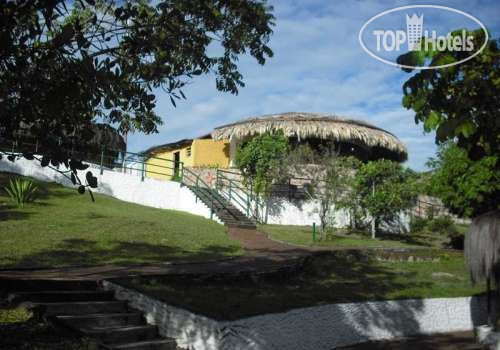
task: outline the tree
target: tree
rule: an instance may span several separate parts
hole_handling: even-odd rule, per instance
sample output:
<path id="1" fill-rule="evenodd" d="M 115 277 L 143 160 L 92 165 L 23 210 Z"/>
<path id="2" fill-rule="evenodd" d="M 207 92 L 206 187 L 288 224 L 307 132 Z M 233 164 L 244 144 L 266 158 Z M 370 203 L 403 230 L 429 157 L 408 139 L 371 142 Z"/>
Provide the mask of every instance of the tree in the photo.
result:
<path id="1" fill-rule="evenodd" d="M 485 156 L 478 160 L 474 161 L 469 158 L 466 151 L 452 142 L 448 142 L 441 145 L 438 150 L 436 158 L 431 158 L 427 164 L 432 171 L 432 175 L 429 182 L 430 193 L 443 201 L 444 205 L 457 215 L 461 217 L 474 217 L 489 211 L 490 202 L 489 198 L 500 198 L 500 172 L 497 171 L 499 159 L 495 156 Z"/>
<path id="2" fill-rule="evenodd" d="M 283 172 L 289 177 L 307 178 L 309 183 L 305 187 L 305 192 L 309 199 L 314 200 L 318 202 L 318 212 L 322 233 L 326 231 L 328 227 L 334 224 L 332 209 L 336 209 L 340 208 L 348 196 L 350 183 L 358 163 L 356 159 L 352 157 L 341 157 L 334 148 L 324 148 L 318 151 L 312 149 L 307 145 L 300 145 L 291 151 L 284 163 L 285 169 Z"/>
<path id="3" fill-rule="evenodd" d="M 267 133 L 261 134 L 240 145 L 237 151 L 235 159 L 235 163 L 242 173 L 246 181 L 252 184 L 254 192 L 259 195 L 266 197 L 270 194 L 271 187 L 273 182 L 280 178 L 284 160 L 289 150 L 288 138 L 286 138 L 282 132 L 276 133 Z"/>
<path id="4" fill-rule="evenodd" d="M 423 122 L 425 132 L 436 131 L 436 143 L 440 144 L 450 140 L 456 140 L 457 145 L 466 150 L 471 160 L 476 160 L 489 155 L 498 155 L 500 151 L 500 123 L 498 117 L 500 113 L 500 96 L 498 92 L 500 88 L 500 52 L 498 48 L 498 40 L 489 40 L 483 51 L 475 57 L 461 64 L 441 69 L 430 69 L 418 71 L 403 84 L 403 107 L 415 110 L 415 120 L 416 124 Z M 432 50 L 432 45 L 427 52 L 422 44 L 422 50 L 410 52 L 398 57 L 398 63 L 423 65 L 427 62 L 432 66 L 447 63 L 452 63 L 464 59 L 474 53 L 466 51 L 442 51 Z M 474 47 L 480 47 L 485 38 L 482 30 L 466 32 L 474 38 Z M 461 35 L 461 31 L 452 32 L 450 42 L 455 37 Z M 402 69 L 408 72 L 414 72 L 409 69 Z"/>
<path id="5" fill-rule="evenodd" d="M 452 210 L 475 215 L 465 240 L 465 251 L 470 271 L 475 276 L 474 280 L 486 279 L 488 288 L 492 279 L 500 289 L 500 272 L 498 268 L 500 261 L 498 254 L 500 230 L 500 198 L 496 185 L 491 190 L 487 188 L 495 178 L 492 174 L 500 174 L 500 88 L 500 52 L 498 46 L 498 39 L 490 39 L 483 50 L 476 56 L 463 63 L 448 68 L 423 70 L 416 73 L 403 84 L 403 106 L 415 110 L 415 122 L 423 122 L 425 131 L 436 130 L 436 143 L 441 144 L 448 141 L 453 141 L 467 153 L 467 159 L 456 150 L 442 152 L 438 165 L 444 166 L 438 172 L 438 181 L 451 181 L 442 189 L 441 195 Z M 417 62 L 419 66 L 426 64 L 432 65 L 457 62 L 470 56 L 475 52 L 445 50 L 441 52 L 428 50 L 423 46 L 421 51 L 413 51 L 399 57 L 398 62 L 403 64 Z M 485 38 L 485 33 L 480 30 L 466 32 L 473 37 L 474 47 L 480 47 Z M 461 162 L 457 165 L 451 165 L 449 159 L 456 158 Z M 451 34 L 452 38 L 459 35 L 458 31 Z M 443 193 L 457 190 L 457 193 Z"/>
<path id="6" fill-rule="evenodd" d="M 92 139 L 91 125 L 97 121 L 116 126 L 120 132 L 138 131 L 146 133 L 156 132 L 161 119 L 155 112 L 156 100 L 155 91 L 161 88 L 168 96 L 175 107 L 177 99 L 185 98 L 182 88 L 198 75 L 212 73 L 216 77 L 216 89 L 236 94 L 244 84 L 237 65 L 239 55 L 249 53 L 262 65 L 272 54 L 271 49 L 266 45 L 272 33 L 273 17 L 271 9 L 264 0 L 207 0 L 161 0 L 154 5 L 145 0 L 133 1 L 58 0 L 8 1 L 2 0 L 0 8 L 0 133 L 3 138 L 13 138 L 20 127 L 28 127 L 30 134 L 38 140 L 38 152 L 53 164 L 68 163 L 71 156 L 67 150 L 65 136 L 77 134 L 86 139 Z"/>
<path id="7" fill-rule="evenodd" d="M 416 174 L 409 169 L 404 169 L 398 162 L 382 159 L 380 160 L 372 161 L 362 164 L 355 176 L 352 196 L 356 198 L 356 205 L 358 205 L 371 217 L 372 227 L 372 238 L 375 238 L 377 230 L 382 222 L 391 223 L 397 220 L 401 212 L 409 209 L 414 205 L 418 193 L 415 186 Z"/>

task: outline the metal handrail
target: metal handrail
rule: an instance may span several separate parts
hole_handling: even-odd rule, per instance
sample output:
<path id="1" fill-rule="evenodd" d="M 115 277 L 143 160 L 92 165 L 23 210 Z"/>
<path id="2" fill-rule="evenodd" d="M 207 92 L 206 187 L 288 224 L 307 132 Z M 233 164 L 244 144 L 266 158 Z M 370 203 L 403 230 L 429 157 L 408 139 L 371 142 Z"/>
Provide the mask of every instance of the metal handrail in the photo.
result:
<path id="1" fill-rule="evenodd" d="M 181 181 L 184 185 L 189 186 L 184 180 L 187 176 L 188 179 L 190 175 L 196 179 L 195 183 L 195 187 L 198 191 L 200 188 L 205 188 L 210 191 L 214 191 L 223 198 L 223 197 L 216 188 L 211 188 L 202 178 L 201 180 L 200 174 L 196 174 L 191 170 L 182 166 L 182 176 Z M 222 201 L 216 196 L 210 194 L 211 205 L 210 210 L 211 210 L 210 217 L 212 219 L 214 211 L 214 200 L 226 210 L 230 214 L 235 217 L 231 210 L 227 207 L 226 203 Z M 201 199 L 202 198 L 195 193 L 195 196 Z M 200 182 L 202 186 L 200 186 Z"/>
<path id="2" fill-rule="evenodd" d="M 221 192 L 222 194 L 226 194 L 226 196 L 230 202 L 234 201 L 239 205 L 241 209 L 247 213 L 247 216 L 249 216 L 248 210 L 248 206 L 240 202 L 245 200 L 246 199 L 238 195 L 239 198 L 235 198 L 232 193 L 227 193 L 227 189 L 225 192 L 222 188 Z"/>
<path id="3" fill-rule="evenodd" d="M 244 193 L 246 189 L 242 187 L 235 185 L 237 186 L 231 186 L 236 182 L 232 180 L 225 177 L 226 176 L 221 176 L 222 180 L 225 180 L 229 182 L 230 190 L 234 187 L 234 188 L 243 190 Z M 234 192 L 234 194 L 240 198 L 241 200 L 245 200 L 245 198 L 241 196 L 238 192 Z M 232 196 L 232 194 L 230 191 L 230 196 Z"/>
<path id="4" fill-rule="evenodd" d="M 136 171 L 141 174 L 141 180 L 144 180 L 146 174 L 153 174 L 163 176 L 171 176 L 182 175 L 175 173 L 176 166 L 176 162 L 171 159 L 154 156 L 146 156 L 143 154 L 111 149 L 103 149 L 100 153 L 75 151 L 74 150 L 66 149 L 70 156 L 81 157 L 83 161 L 99 166 L 102 174 L 104 169 L 116 171 L 111 168 L 125 170 Z M 5 142 L 9 140 L 3 139 L 0 143 L 0 152 L 11 154 L 21 154 L 30 151 L 34 154 L 37 154 L 39 150 L 39 145 L 34 143 L 14 141 L 10 142 Z M 150 170 L 146 168 L 148 159 L 155 159 L 160 161 L 164 164 L 149 164 Z M 140 166 L 137 168 L 131 167 L 126 163 L 133 163 Z M 178 162 L 180 171 L 183 167 L 183 162 Z M 122 156 L 112 155 L 109 153 L 115 153 Z M 90 163 L 88 159 L 94 159 Z M 166 168 L 165 172 L 161 171 Z"/>
<path id="5" fill-rule="evenodd" d="M 264 204 L 260 200 L 259 196 L 253 193 L 253 191 L 247 187 L 243 187 L 242 183 L 232 179 L 227 178 L 223 173 L 237 174 L 219 169 L 217 169 L 216 176 L 216 186 L 221 188 L 221 192 L 225 195 L 223 181 L 229 183 L 229 193 L 226 195 L 229 200 L 230 201 L 234 200 L 240 207 L 246 213 L 247 217 L 252 217 L 259 222 L 263 222 L 259 216 L 259 211 L 263 212 Z M 232 184 L 236 184 L 236 188 L 242 191 L 246 196 L 246 198 L 242 197 L 238 192 L 233 192 L 240 200 L 245 203 L 241 203 L 237 198 L 233 197 L 233 193 L 231 192 Z M 255 209 L 252 204 L 252 203 L 255 203 Z"/>

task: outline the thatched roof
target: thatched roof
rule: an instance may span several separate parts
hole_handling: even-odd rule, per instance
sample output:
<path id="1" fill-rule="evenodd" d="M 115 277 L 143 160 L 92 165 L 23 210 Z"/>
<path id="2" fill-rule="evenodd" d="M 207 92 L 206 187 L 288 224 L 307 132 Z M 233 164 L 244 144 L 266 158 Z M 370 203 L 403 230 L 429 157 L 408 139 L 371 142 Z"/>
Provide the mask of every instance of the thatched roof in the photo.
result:
<path id="1" fill-rule="evenodd" d="M 495 210 L 482 215 L 474 219 L 471 224 L 466 235 L 464 244 L 466 261 L 470 272 L 472 281 L 475 282 L 489 278 L 496 282 L 498 287 L 500 280 L 500 210 Z"/>
<path id="2" fill-rule="evenodd" d="M 123 137 L 116 129 L 111 126 L 107 124 L 100 123 L 96 123 L 91 125 L 93 136 L 88 143 L 96 147 L 104 147 L 107 149 L 113 149 L 111 150 L 126 152 L 126 143 Z"/>
<path id="3" fill-rule="evenodd" d="M 122 152 L 126 152 L 126 143 L 124 138 L 117 129 L 105 123 L 91 123 L 80 126 L 80 128 L 74 128 L 71 133 L 64 129 L 61 129 L 61 136 L 64 143 L 69 144 L 73 143 L 83 149 L 95 149 L 99 150 L 103 148 L 110 150 Z M 48 133 L 41 124 L 37 122 L 27 123 L 21 122 L 17 130 L 10 135 L 4 136 L 0 133 L 0 138 L 5 137 L 5 140 L 15 139 L 27 141 L 26 139 L 33 143 L 37 142 L 37 135 L 32 133 L 32 127 L 36 130 L 41 130 L 46 133 Z M 54 123 L 52 123 L 52 127 L 56 127 Z"/>
<path id="4" fill-rule="evenodd" d="M 370 148 L 378 147 L 389 151 L 395 155 L 397 159 L 402 161 L 407 159 L 407 150 L 404 144 L 394 135 L 387 131 L 362 121 L 349 119 L 344 119 L 334 115 L 314 113 L 304 113 L 290 112 L 281 114 L 267 115 L 246 119 L 238 122 L 221 126 L 214 129 L 211 136 L 216 140 L 237 138 L 239 139 L 267 132 L 272 132 L 280 130 L 288 137 L 296 137 L 300 140 L 311 138 L 316 138 L 338 142 L 342 142 L 351 143 Z"/>

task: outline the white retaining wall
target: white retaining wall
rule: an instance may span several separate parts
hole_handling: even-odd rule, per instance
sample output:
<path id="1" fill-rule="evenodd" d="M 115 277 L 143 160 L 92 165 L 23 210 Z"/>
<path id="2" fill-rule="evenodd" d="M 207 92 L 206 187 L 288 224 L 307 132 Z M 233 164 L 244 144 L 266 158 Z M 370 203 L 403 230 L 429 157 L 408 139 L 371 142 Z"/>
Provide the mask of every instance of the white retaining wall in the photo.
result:
<path id="1" fill-rule="evenodd" d="M 319 226 L 321 222 L 319 214 L 320 204 L 318 200 L 312 200 L 290 201 L 288 199 L 278 198 L 271 199 L 268 205 L 267 222 L 269 224 L 294 225 L 298 225 L 311 226 L 314 222 Z M 345 210 L 332 210 L 332 216 L 330 214 L 331 226 L 341 228 L 350 226 L 350 218 L 349 213 Z"/>
<path id="2" fill-rule="evenodd" d="M 202 216 L 206 218 L 210 218 L 210 210 L 201 201 L 197 201 L 195 196 L 187 187 L 181 187 L 180 183 L 171 181 L 165 181 L 148 178 L 145 178 L 143 182 L 140 177 L 135 174 L 129 174 L 107 170 L 100 174 L 100 168 L 89 168 L 98 179 L 98 187 L 95 192 L 105 194 L 125 201 L 163 209 L 171 209 L 183 211 Z M 3 157 L 0 161 L 0 171 L 9 172 L 32 177 L 42 181 L 55 182 L 68 187 L 75 187 L 71 181 L 58 172 L 47 167 L 41 167 L 37 161 L 30 161 L 23 158 L 12 162 Z M 80 171 L 79 174 L 84 179 L 86 171 Z M 218 218 L 214 215 L 214 219 L 219 222 Z M 61 170 L 65 169 L 63 165 Z"/>
<path id="3" fill-rule="evenodd" d="M 285 197 L 274 197 L 269 200 L 267 204 L 267 216 L 266 209 L 260 208 L 259 213 L 260 220 L 269 224 L 290 225 L 310 226 L 314 223 L 319 226 L 322 223 L 319 215 L 321 205 L 319 200 L 303 199 L 289 199 Z M 329 218 L 329 227 L 345 228 L 350 226 L 350 215 L 348 210 L 331 208 Z M 401 212 L 394 222 L 387 224 L 383 224 L 382 228 L 387 231 L 395 233 L 405 233 L 409 231 L 410 217 L 407 213 Z M 232 188 L 231 193 L 231 203 L 243 212 L 245 211 L 245 204 L 249 203 L 254 210 L 254 213 L 257 205 L 253 199 L 247 197 L 246 193 L 238 189 Z M 226 198 L 230 197 L 227 185 L 221 192 Z M 367 217 L 367 224 L 372 218 Z"/>
<path id="4" fill-rule="evenodd" d="M 472 330 L 473 327 L 486 322 L 486 299 L 475 297 L 423 299 L 336 304 L 297 309 L 281 313 L 269 314 L 230 321 L 218 321 L 171 306 L 132 290 L 104 280 L 104 289 L 114 290 L 117 299 L 129 301 L 131 306 L 144 312 L 149 323 L 158 325 L 161 336 L 176 338 L 179 346 L 194 350 L 269 350 L 273 349 L 302 350 L 312 349 L 325 350 L 372 340 L 379 340 L 411 335 L 441 333 Z"/>

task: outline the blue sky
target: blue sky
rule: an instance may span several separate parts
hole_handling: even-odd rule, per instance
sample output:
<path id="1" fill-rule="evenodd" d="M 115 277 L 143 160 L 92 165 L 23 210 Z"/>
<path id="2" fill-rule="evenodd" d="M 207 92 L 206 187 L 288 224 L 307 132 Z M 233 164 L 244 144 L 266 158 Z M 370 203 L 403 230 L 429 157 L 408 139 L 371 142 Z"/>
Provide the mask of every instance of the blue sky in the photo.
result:
<path id="1" fill-rule="evenodd" d="M 188 100 L 179 102 L 174 109 L 165 93 L 157 92 L 158 103 L 156 110 L 164 122 L 158 134 L 146 135 L 139 133 L 128 135 L 129 151 L 139 151 L 154 145 L 198 136 L 210 132 L 214 127 L 251 116 L 292 111 L 330 113 L 346 117 L 365 120 L 395 134 L 407 145 L 409 152 L 408 166 L 417 170 L 424 170 L 427 159 L 435 154 L 434 134 L 423 135 L 422 125 L 415 125 L 413 113 L 401 107 L 402 85 L 409 75 L 399 69 L 376 60 L 367 54 L 361 47 L 358 40 L 359 31 L 365 22 L 380 12 L 399 6 L 422 4 L 432 4 L 452 7 L 470 14 L 485 24 L 494 38 L 498 38 L 500 31 L 500 1 L 461 0 L 447 1 L 396 1 L 270 0 L 277 20 L 273 36 L 269 45 L 274 51 L 274 57 L 261 67 L 253 58 L 245 56 L 240 58 L 240 68 L 246 85 L 237 96 L 218 92 L 215 87 L 215 80 L 213 76 L 200 77 L 183 90 Z M 450 26 L 456 25 L 456 18 L 449 17 Z M 441 26 L 447 27 L 445 15 Z"/>

